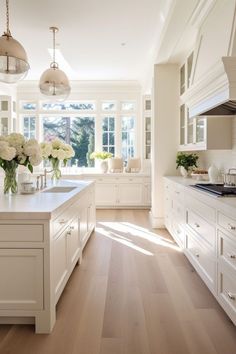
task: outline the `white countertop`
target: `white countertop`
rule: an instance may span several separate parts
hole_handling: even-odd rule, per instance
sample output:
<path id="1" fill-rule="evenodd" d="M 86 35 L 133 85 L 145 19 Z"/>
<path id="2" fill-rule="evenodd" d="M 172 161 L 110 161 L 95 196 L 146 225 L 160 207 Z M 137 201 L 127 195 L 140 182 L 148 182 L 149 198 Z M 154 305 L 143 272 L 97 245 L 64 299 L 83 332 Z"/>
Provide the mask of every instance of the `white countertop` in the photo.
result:
<path id="1" fill-rule="evenodd" d="M 208 202 L 212 207 L 214 203 L 214 207 L 223 210 L 232 214 L 232 216 L 236 217 L 236 196 L 234 197 L 216 196 L 207 192 L 195 189 L 190 186 L 193 185 L 197 183 L 209 183 L 209 181 L 199 181 L 195 179 L 191 178 L 185 178 L 178 176 L 167 176 L 163 178 L 165 178 L 185 187 L 187 187 L 190 193 L 199 199 L 201 199 L 205 202 Z"/>
<path id="2" fill-rule="evenodd" d="M 73 200 L 75 196 L 81 192 L 88 186 L 94 183 L 90 181 L 78 181 L 60 180 L 54 185 L 49 181 L 47 181 L 48 187 L 42 190 L 37 191 L 33 194 L 29 194 L 25 195 L 19 193 L 14 195 L 4 195 L 3 192 L 0 195 L 0 220 L 11 219 L 50 219 L 57 210 L 60 207 L 64 204 L 69 203 Z M 76 188 L 69 192 L 63 193 L 44 193 L 45 190 L 55 186 L 76 186 Z"/>

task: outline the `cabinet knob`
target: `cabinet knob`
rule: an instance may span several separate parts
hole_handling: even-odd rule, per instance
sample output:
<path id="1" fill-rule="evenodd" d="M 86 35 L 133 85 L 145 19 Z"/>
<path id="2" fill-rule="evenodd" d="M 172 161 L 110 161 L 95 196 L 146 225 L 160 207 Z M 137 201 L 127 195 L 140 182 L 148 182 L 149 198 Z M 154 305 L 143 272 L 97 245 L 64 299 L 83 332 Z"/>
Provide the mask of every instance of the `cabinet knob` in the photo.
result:
<path id="1" fill-rule="evenodd" d="M 232 254 L 228 253 L 227 256 L 232 259 L 236 259 L 236 255 L 234 254 Z"/>
<path id="2" fill-rule="evenodd" d="M 195 227 L 198 228 L 201 226 L 197 223 L 194 223 Z"/>
<path id="3" fill-rule="evenodd" d="M 66 235 L 70 236 L 71 234 L 71 230 L 70 230 L 66 232 Z"/>
<path id="4" fill-rule="evenodd" d="M 195 255 L 198 259 L 200 257 L 199 253 L 196 253 Z"/>
<path id="5" fill-rule="evenodd" d="M 235 295 L 230 292 L 227 293 L 227 294 L 230 299 L 231 300 L 235 300 Z"/>
<path id="6" fill-rule="evenodd" d="M 236 226 L 232 225 L 233 224 L 228 223 L 228 226 L 230 230 L 236 230 Z"/>
<path id="7" fill-rule="evenodd" d="M 72 225 L 72 227 L 71 225 L 69 229 L 71 230 L 71 231 L 75 229 L 76 228 Z"/>

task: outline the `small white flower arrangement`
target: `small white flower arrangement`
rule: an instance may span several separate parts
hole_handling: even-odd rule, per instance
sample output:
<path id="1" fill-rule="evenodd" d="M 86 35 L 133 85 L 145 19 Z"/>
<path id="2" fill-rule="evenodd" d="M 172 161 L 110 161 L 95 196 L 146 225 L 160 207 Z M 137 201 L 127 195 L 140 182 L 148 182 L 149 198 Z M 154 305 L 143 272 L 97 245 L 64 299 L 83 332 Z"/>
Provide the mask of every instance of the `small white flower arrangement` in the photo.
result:
<path id="1" fill-rule="evenodd" d="M 40 144 L 42 156 L 44 160 L 48 159 L 51 163 L 52 164 L 53 172 L 52 178 L 59 179 L 61 176 L 61 172 L 59 168 L 59 164 L 62 160 L 65 166 L 68 160 L 73 157 L 75 153 L 73 149 L 70 145 L 65 143 L 56 137 L 55 139 L 49 142 L 43 142 Z"/>
<path id="2" fill-rule="evenodd" d="M 37 140 L 33 139 L 26 140 L 22 134 L 16 133 L 12 133 L 6 136 L 0 136 L 0 167 L 2 167 L 5 172 L 4 189 L 4 193 L 8 193 L 10 190 L 13 194 L 17 192 L 16 171 L 18 165 L 22 165 L 28 168 L 31 173 L 33 172 L 33 166 L 37 166 L 41 163 L 42 159 L 41 150 Z"/>

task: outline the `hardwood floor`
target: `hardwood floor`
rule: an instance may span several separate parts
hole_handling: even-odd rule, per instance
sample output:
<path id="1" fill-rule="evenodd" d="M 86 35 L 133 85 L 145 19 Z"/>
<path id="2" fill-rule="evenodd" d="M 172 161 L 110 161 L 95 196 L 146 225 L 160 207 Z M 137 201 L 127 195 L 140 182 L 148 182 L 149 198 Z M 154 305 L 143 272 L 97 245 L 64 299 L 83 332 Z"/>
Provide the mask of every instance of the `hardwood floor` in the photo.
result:
<path id="1" fill-rule="evenodd" d="M 82 264 L 75 269 L 57 306 L 57 322 L 51 335 L 35 335 L 33 326 L 25 325 L 0 325 L 0 354 L 191 354 L 236 354 L 236 329 L 172 239 L 166 230 L 150 230 L 147 211 L 139 210 L 98 210 L 97 215 L 97 228 L 86 247 Z"/>

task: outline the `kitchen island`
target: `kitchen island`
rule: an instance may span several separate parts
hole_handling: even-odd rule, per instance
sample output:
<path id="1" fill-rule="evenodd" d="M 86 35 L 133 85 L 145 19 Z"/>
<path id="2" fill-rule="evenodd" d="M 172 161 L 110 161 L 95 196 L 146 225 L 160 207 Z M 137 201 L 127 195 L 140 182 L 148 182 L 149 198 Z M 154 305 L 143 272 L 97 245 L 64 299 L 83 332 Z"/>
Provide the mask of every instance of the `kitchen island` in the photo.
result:
<path id="1" fill-rule="evenodd" d="M 64 181 L 58 182 L 56 186 L 51 186 L 46 189 L 31 195 L 23 195 L 19 194 L 10 196 L 1 194 L 0 199 L 0 323 L 34 323 L 36 333 L 50 333 L 55 323 L 56 313 L 56 305 L 65 286 L 76 264 L 82 260 L 82 251 L 95 226 L 95 199 L 94 182 L 86 181 Z"/>

